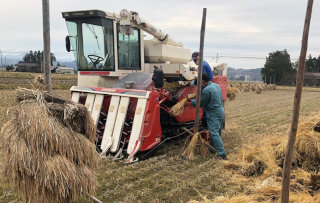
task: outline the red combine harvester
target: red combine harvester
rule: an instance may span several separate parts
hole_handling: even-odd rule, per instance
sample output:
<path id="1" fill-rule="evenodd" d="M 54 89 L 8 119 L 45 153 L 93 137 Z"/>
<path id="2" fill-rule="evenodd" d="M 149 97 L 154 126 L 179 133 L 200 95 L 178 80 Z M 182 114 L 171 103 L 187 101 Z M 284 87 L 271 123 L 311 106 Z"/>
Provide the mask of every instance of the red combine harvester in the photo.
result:
<path id="1" fill-rule="evenodd" d="M 66 20 L 69 34 L 66 38 L 66 47 L 68 51 L 73 51 L 77 62 L 78 70 L 78 86 L 71 87 L 71 98 L 73 102 L 85 104 L 91 114 L 97 128 L 96 146 L 101 155 L 113 155 L 115 159 L 122 159 L 127 154 L 125 163 L 131 163 L 147 156 L 167 140 L 180 135 L 182 126 L 189 127 L 193 125 L 195 117 L 195 108 L 188 101 L 181 115 L 174 117 L 170 115 L 170 108 L 175 104 L 190 95 L 196 93 L 196 87 L 187 86 L 189 80 L 193 80 L 197 74 L 195 64 L 190 61 L 191 53 L 189 49 L 184 48 L 182 44 L 175 41 L 167 34 L 140 18 L 137 12 L 129 11 L 123 9 L 119 15 L 98 10 L 63 12 L 63 16 Z M 227 68 L 221 65 L 216 68 L 220 75 L 214 77 L 214 82 L 220 85 L 225 101 L 227 92 L 227 77 L 221 74 Z M 144 40 L 144 32 L 148 33 L 155 38 L 148 40 Z M 176 84 L 172 89 L 171 84 Z"/>

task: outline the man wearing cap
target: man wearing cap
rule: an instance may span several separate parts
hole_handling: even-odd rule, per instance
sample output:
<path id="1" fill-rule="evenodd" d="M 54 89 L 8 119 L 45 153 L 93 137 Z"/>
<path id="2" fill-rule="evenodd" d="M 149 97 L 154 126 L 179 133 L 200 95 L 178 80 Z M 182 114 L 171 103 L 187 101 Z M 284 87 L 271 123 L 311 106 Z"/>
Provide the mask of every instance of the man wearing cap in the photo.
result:
<path id="1" fill-rule="evenodd" d="M 209 76 L 205 72 L 202 76 L 202 86 L 204 87 L 201 93 L 200 105 L 206 113 L 206 119 L 208 127 L 210 134 L 210 145 L 215 148 L 218 153 L 219 157 L 223 159 L 227 159 L 226 153 L 222 141 L 221 137 L 221 133 L 224 117 L 224 109 L 221 89 L 219 85 L 216 84 L 211 81 Z M 194 107 L 196 104 L 196 100 L 192 98 L 191 102 Z M 208 149 L 213 153 L 217 153 L 211 149 Z"/>
<path id="2" fill-rule="evenodd" d="M 210 66 L 207 62 L 203 60 L 202 67 L 202 72 L 203 74 L 207 74 L 208 75 L 211 82 L 213 81 L 213 72 Z M 194 62 L 194 63 L 198 65 L 199 61 L 199 56 L 200 56 L 199 52 L 193 52 L 192 55 L 192 59 Z M 203 114 L 202 123 L 204 127 L 207 127 L 206 117 L 206 113 L 204 110 Z M 194 86 L 196 84 L 196 80 L 194 80 L 191 82 L 191 86 Z M 203 90 L 203 87 L 202 88 Z"/>
<path id="3" fill-rule="evenodd" d="M 209 77 L 210 81 L 213 81 L 213 72 L 210 66 L 207 62 L 203 60 L 202 67 L 202 73 L 206 73 Z M 199 54 L 200 56 L 199 52 L 193 52 L 192 55 L 192 59 L 194 62 L 194 63 L 198 65 L 199 61 Z"/>

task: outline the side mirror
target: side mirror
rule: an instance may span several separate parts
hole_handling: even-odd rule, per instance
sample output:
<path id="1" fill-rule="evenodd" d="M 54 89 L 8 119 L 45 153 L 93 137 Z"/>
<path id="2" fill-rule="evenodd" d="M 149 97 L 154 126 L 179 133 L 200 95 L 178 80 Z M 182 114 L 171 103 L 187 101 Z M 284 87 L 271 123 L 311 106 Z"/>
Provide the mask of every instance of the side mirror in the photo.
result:
<path id="1" fill-rule="evenodd" d="M 71 49 L 70 46 L 70 39 L 68 35 L 67 35 L 65 39 L 66 49 L 69 53 Z"/>

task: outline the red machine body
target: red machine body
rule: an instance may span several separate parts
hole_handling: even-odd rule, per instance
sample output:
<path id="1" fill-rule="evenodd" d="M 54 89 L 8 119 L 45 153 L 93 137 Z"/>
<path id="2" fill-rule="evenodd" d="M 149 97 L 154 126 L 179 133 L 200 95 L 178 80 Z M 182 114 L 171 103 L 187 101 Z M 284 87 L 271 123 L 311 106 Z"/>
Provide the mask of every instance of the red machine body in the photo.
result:
<path id="1" fill-rule="evenodd" d="M 107 88 L 93 87 L 95 88 L 83 88 L 79 87 L 78 92 L 80 90 L 98 94 L 104 94 L 103 102 L 101 112 L 97 126 L 98 130 L 97 135 L 97 142 L 101 142 L 103 137 L 105 128 L 110 127 L 105 125 L 104 121 L 106 120 L 110 107 L 111 97 L 114 95 L 130 95 L 130 98 L 126 117 L 124 122 L 125 124 L 122 129 L 121 141 L 125 146 L 129 142 L 132 130 L 132 125 L 137 108 L 138 98 L 132 97 L 133 95 L 140 96 L 147 96 L 147 100 L 143 117 L 143 121 L 141 125 L 141 130 L 138 139 L 140 143 L 139 151 L 146 151 L 152 149 L 161 142 L 163 131 L 160 123 L 166 118 L 161 118 L 161 109 L 169 114 L 170 109 L 162 104 L 162 99 L 165 100 L 167 99 L 172 100 L 172 95 L 164 89 L 160 89 L 154 88 L 152 85 L 147 88 L 148 90 L 127 89 Z M 191 102 L 186 102 L 183 112 L 174 118 L 178 123 L 185 123 L 194 121 L 195 117 L 195 109 L 191 104 Z M 177 92 L 177 102 L 187 98 L 189 94 L 195 94 L 197 90 L 197 86 L 186 86 Z M 226 99 L 227 87 L 227 76 L 215 76 L 213 81 L 220 86 L 224 100 Z M 87 96 L 83 96 L 79 99 L 79 103 L 86 104 Z M 200 115 L 201 119 L 203 113 L 201 108 Z"/>

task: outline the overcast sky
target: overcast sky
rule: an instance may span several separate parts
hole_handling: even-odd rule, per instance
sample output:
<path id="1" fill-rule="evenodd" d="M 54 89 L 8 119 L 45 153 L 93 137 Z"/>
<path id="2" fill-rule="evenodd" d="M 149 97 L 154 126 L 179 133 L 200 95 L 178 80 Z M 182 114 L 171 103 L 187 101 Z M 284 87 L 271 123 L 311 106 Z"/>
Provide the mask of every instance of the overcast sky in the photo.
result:
<path id="1" fill-rule="evenodd" d="M 194 51 L 199 49 L 200 33 L 202 14 L 202 8 L 207 7 L 207 18 L 204 54 L 207 60 L 216 60 L 211 58 L 219 54 L 218 62 L 226 62 L 230 67 L 245 68 L 258 68 L 263 66 L 265 61 L 263 58 L 273 51 L 287 49 L 293 61 L 299 57 L 302 33 L 306 9 L 307 0 L 270 0 L 266 1 L 248 0 L 164 0 L 160 1 L 146 0 L 123 0 L 119 1 L 95 0 L 50 0 L 51 51 L 59 59 L 66 59 L 73 60 L 73 56 L 68 54 L 65 50 L 64 38 L 68 34 L 65 22 L 61 15 L 62 11 L 97 9 L 118 13 L 124 8 L 139 12 L 140 16 L 184 44 L 184 46 Z M 43 50 L 42 31 L 42 0 L 0 0 L 0 47 L 4 56 L 31 50 Z M 315 0 L 314 4 L 310 30 L 308 54 L 319 56 L 320 34 L 320 2 Z M 258 58 L 233 58 L 246 56 Z"/>

